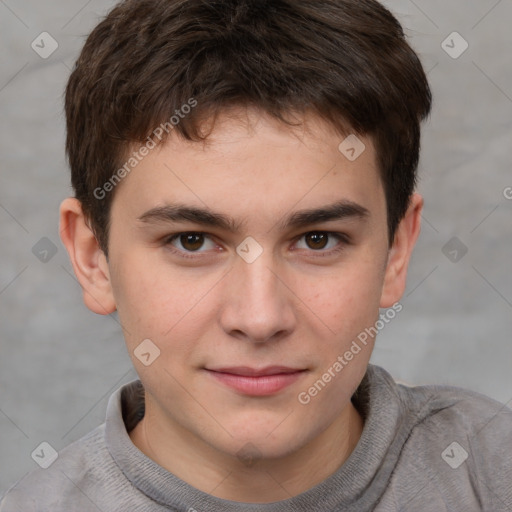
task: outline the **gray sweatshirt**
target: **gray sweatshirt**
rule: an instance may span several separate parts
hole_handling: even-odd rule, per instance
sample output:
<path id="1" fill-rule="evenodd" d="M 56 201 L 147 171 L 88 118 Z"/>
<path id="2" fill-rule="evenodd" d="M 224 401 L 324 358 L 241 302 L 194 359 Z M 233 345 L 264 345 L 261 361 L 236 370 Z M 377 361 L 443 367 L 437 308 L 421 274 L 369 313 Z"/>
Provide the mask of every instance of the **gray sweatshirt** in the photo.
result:
<path id="1" fill-rule="evenodd" d="M 512 410 L 500 403 L 472 391 L 446 386 L 422 386 L 410 387 L 396 383 L 384 369 L 370 364 L 364 378 L 351 400 L 365 420 L 361 438 L 347 461 L 327 479 L 303 493 L 287 500 L 264 504 L 242 503 L 220 499 L 200 491 L 158 465 L 139 451 L 131 441 L 128 433 L 144 414 L 144 404 L 140 397 L 141 383 L 137 379 L 113 392 L 107 407 L 106 422 L 64 449 L 47 469 L 38 468 L 27 475 L 6 493 L 0 504 L 0 512 L 278 512 L 344 511 L 413 512 L 512 512 Z"/>

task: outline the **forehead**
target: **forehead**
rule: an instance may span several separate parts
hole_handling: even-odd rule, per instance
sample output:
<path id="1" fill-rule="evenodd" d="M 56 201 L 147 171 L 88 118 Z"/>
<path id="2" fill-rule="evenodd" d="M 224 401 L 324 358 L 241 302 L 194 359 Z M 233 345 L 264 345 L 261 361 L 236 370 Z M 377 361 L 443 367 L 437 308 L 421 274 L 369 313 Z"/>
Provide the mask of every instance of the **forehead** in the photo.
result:
<path id="1" fill-rule="evenodd" d="M 313 113 L 288 113 L 287 118 L 292 124 L 288 124 L 255 107 L 239 107 L 233 106 L 228 108 L 215 118 L 209 118 L 200 125 L 209 134 L 203 142 L 188 141 L 171 133 L 167 145 L 182 150 L 189 150 L 193 152 L 207 154 L 209 158 L 215 154 L 234 154 L 238 152 L 250 151 L 251 147 L 260 153 L 261 158 L 265 156 L 265 150 L 268 146 L 274 149 L 279 148 L 290 153 L 299 150 L 302 157 L 328 152 L 338 153 L 340 144 L 347 138 L 352 139 L 356 136 L 348 125 L 344 134 L 340 133 L 328 121 Z M 370 153 L 374 150 L 370 136 L 358 135 L 359 140 L 366 140 L 370 146 Z M 265 142 L 265 146 L 260 145 Z"/>
<path id="2" fill-rule="evenodd" d="M 242 109 L 219 116 L 205 141 L 188 141 L 172 133 L 165 142 L 148 152 L 127 175 L 117 188 L 114 203 L 129 203 L 146 209 L 177 201 L 202 206 L 226 205 L 267 210 L 272 200 L 274 209 L 280 204 L 289 208 L 294 205 L 304 208 L 318 206 L 318 202 L 333 202 L 340 199 L 356 202 L 374 203 L 383 192 L 372 138 L 351 134 L 339 134 L 324 120 L 311 116 L 303 117 L 300 125 L 292 127 L 256 110 Z"/>

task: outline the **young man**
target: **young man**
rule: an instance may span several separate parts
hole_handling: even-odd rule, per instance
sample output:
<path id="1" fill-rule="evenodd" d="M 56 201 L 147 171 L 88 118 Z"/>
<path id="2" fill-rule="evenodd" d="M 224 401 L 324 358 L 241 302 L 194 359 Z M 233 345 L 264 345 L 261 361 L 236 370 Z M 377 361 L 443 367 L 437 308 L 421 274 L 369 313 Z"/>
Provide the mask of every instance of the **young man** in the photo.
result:
<path id="1" fill-rule="evenodd" d="M 414 192 L 420 142 L 420 123 L 430 113 L 431 95 L 423 68 L 391 13 L 374 0 L 130 0 L 120 3 L 90 34 L 66 90 L 67 148 L 76 195 L 61 204 L 61 231 L 88 308 L 102 315 L 117 311 L 128 349 L 140 379 L 117 390 L 109 400 L 106 423 L 62 451 L 50 467 L 32 472 L 8 492 L 0 511 L 76 512 L 367 511 L 512 511 L 512 411 L 489 398 L 457 388 L 434 386 L 410 387 L 397 384 L 385 370 L 369 363 L 377 331 L 399 313 L 410 255 L 420 230 L 421 197 Z"/>

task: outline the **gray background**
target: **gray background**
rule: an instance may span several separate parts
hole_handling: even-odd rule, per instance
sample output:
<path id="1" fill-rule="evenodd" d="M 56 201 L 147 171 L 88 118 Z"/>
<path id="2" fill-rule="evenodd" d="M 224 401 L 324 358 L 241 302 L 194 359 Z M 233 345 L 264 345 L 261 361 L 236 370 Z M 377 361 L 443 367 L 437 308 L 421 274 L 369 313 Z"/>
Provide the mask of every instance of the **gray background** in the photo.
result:
<path id="1" fill-rule="evenodd" d="M 512 30 L 512 0 L 478 0 L 391 0 L 384 3 L 399 17 L 427 69 L 434 95 L 434 112 L 424 128 L 420 190 L 426 201 L 422 233 L 411 265 L 403 312 L 381 332 L 372 360 L 392 373 L 396 379 L 410 384 L 437 383 L 467 387 L 512 405 L 512 236 L 512 200 L 507 200 L 505 192 L 512 184 Z M 113 3 L 102 0 L 52 0 L 44 1 L 0 0 L 0 400 L 0 494 L 35 466 L 30 453 L 44 440 L 58 451 L 102 422 L 108 397 L 115 388 L 136 377 L 124 345 L 121 330 L 114 316 L 99 317 L 87 310 L 58 234 L 58 205 L 71 192 L 64 154 L 63 88 L 85 36 Z M 43 60 L 30 46 L 41 32 L 48 31 L 60 46 L 51 56 Z M 454 31 L 458 31 L 470 46 L 459 58 L 452 58 L 442 49 L 442 42 Z M 45 263 L 35 256 L 32 248 L 44 237 L 52 241 L 58 252 Z M 466 247 L 469 251 L 456 263 L 449 251 Z M 459 50 L 459 41 L 448 39 L 447 44 Z M 460 246 L 444 246 L 455 236 Z"/>

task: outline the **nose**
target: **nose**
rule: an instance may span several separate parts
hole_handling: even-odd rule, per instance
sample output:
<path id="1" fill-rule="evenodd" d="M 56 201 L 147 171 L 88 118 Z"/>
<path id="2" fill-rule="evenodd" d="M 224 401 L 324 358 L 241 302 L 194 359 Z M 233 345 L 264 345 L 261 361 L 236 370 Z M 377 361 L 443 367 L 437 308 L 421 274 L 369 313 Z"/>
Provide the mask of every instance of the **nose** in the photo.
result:
<path id="1" fill-rule="evenodd" d="M 295 298 L 292 291 L 286 286 L 286 281 L 282 266 L 275 264 L 272 255 L 264 251 L 255 261 L 249 263 L 240 258 L 236 260 L 233 269 L 227 274 L 220 318 L 221 326 L 228 335 L 256 343 L 275 341 L 290 334 L 294 330 L 296 323 L 296 317 L 293 306 Z"/>

